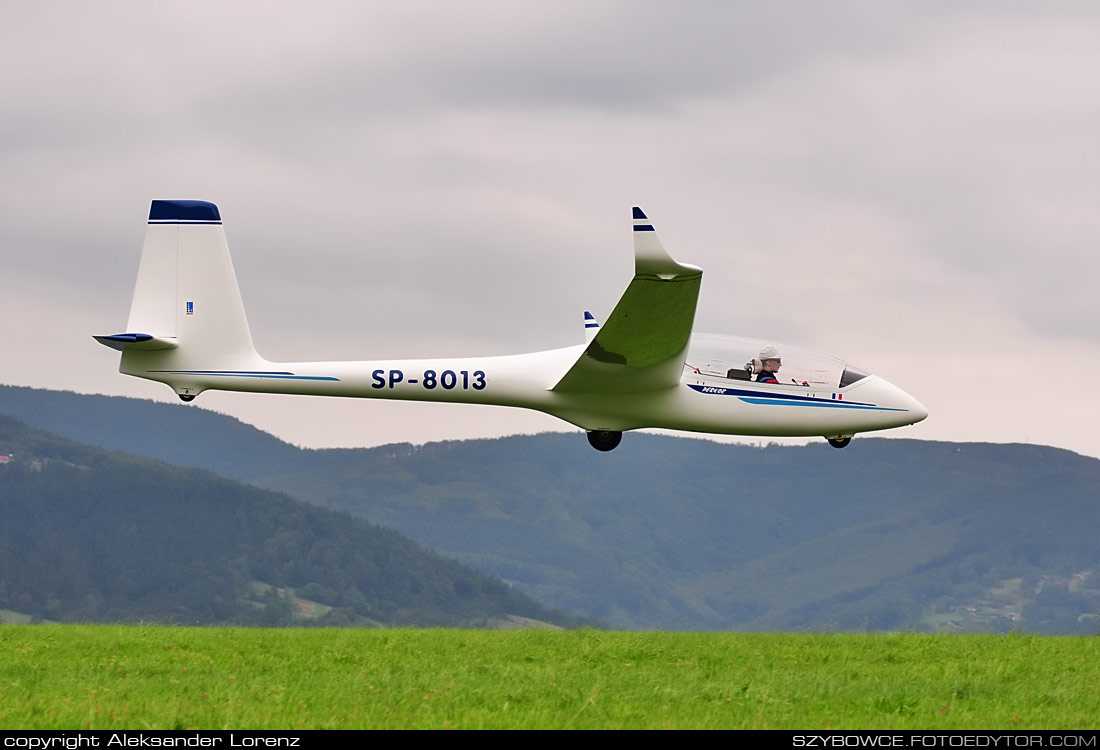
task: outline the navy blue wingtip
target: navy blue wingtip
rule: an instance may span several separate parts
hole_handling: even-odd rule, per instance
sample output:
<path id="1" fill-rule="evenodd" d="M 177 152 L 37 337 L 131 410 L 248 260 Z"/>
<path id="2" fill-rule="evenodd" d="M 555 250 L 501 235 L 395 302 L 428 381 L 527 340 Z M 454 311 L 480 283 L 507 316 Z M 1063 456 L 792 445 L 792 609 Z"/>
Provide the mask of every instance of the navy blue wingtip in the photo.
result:
<path id="1" fill-rule="evenodd" d="M 646 219 L 648 218 L 641 208 L 637 206 L 633 206 L 633 219 Z"/>

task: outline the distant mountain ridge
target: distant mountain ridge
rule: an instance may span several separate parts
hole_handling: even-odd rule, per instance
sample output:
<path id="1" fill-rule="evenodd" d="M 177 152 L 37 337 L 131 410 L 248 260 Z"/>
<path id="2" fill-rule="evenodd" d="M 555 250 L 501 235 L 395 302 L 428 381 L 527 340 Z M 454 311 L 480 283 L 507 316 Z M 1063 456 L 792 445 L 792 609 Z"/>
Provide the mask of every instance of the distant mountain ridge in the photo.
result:
<path id="1" fill-rule="evenodd" d="M 274 469 L 298 460 L 303 451 L 232 417 L 182 404 L 169 404 L 125 397 L 82 394 L 17 386 L 0 385 L 0 413 L 15 417 L 30 425 L 73 441 L 164 461 L 178 465 L 208 469 L 229 477 L 246 480 L 267 475 Z M 214 443 L 204 442 L 215 435 Z"/>
<path id="2" fill-rule="evenodd" d="M 0 464 L 0 611 L 51 620 L 98 622 L 154 621 L 193 624 L 257 624 L 514 626 L 518 623 L 595 624 L 548 610 L 502 582 L 428 550 L 396 532 L 200 470 L 190 469 L 67 441 L 0 414 L 0 453 L 8 459 Z"/>
<path id="3" fill-rule="evenodd" d="M 842 452 L 822 444 L 761 448 L 631 433 L 614 453 L 598 454 L 577 434 L 557 434 L 360 449 L 308 451 L 293 448 L 232 419 L 188 407 L 0 387 L 0 411 L 51 420 L 59 433 L 69 420 L 108 448 L 128 442 L 162 458 L 178 439 L 189 444 L 176 458 L 396 529 L 441 552 L 510 582 L 545 604 L 626 628 L 756 630 L 1019 629 L 1043 632 L 1097 632 L 1100 607 L 1100 552 L 1093 538 L 1100 523 L 1100 461 L 1059 449 L 1028 445 L 957 444 L 860 437 Z M 156 435 L 171 423 L 171 438 Z"/>

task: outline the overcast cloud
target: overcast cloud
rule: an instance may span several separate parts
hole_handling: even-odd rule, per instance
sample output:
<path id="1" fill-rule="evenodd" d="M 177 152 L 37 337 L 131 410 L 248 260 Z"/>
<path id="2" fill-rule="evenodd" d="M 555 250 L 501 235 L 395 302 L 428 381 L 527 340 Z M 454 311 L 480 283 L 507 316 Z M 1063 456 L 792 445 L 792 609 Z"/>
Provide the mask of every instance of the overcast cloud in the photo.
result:
<path id="1" fill-rule="evenodd" d="M 207 199 L 220 205 L 257 346 L 270 359 L 340 359 L 497 354 L 554 348 L 582 342 L 581 310 L 607 316 L 632 274 L 630 206 L 643 205 L 673 255 L 706 270 L 695 329 L 770 339 L 841 356 L 898 384 L 929 406 L 929 420 L 888 435 L 932 439 L 1045 443 L 1100 457 L 1100 401 L 1088 385 L 1100 365 L 1100 257 L 1093 247 L 1100 232 L 1100 9 L 1094 4 L 864 2 L 463 2 L 7 3 L 0 7 L 0 274 L 0 383 L 174 400 L 169 388 L 117 374 L 117 355 L 89 337 L 124 328 L 151 198 Z M 299 445 L 356 446 L 570 428 L 547 416 L 508 409 L 207 393 L 195 404 L 232 414 Z"/>

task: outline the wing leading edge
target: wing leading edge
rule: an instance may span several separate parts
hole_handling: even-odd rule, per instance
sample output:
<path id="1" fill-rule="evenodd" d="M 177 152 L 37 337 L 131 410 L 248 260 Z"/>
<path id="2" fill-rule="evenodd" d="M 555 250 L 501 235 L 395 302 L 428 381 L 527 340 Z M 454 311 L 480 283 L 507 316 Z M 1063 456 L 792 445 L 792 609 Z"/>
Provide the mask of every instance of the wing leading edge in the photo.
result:
<path id="1" fill-rule="evenodd" d="M 558 392 L 640 392 L 673 387 L 679 383 L 692 328 L 703 271 L 695 266 L 679 263 L 666 252 L 652 225 L 640 208 L 633 207 L 635 275 L 611 314 L 577 361 L 552 390 Z"/>

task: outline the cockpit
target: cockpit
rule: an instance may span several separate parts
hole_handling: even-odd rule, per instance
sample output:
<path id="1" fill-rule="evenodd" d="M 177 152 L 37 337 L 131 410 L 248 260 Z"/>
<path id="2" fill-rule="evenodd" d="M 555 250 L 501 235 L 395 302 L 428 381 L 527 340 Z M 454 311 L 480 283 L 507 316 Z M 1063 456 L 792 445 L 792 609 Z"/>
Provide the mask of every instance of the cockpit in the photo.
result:
<path id="1" fill-rule="evenodd" d="M 836 390 L 842 389 L 859 381 L 870 374 L 836 358 L 785 345 L 754 339 L 712 334 L 692 334 L 686 361 L 686 373 L 698 376 L 700 380 L 741 381 L 757 381 L 765 370 L 772 373 L 779 385 Z M 774 360 L 765 368 L 765 359 Z"/>

